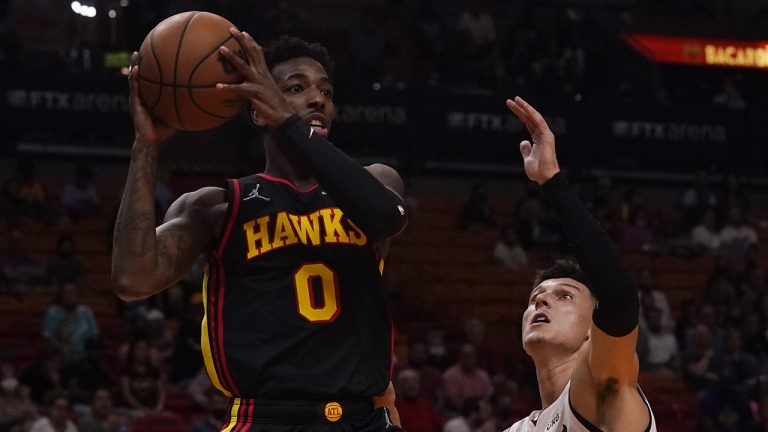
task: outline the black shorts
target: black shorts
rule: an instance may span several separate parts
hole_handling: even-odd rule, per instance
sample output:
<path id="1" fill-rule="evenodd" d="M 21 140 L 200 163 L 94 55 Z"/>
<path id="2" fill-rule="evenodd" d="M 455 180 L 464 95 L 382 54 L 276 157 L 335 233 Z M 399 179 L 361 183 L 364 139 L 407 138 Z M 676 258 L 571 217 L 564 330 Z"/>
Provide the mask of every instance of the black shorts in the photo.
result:
<path id="1" fill-rule="evenodd" d="M 330 402 L 326 403 L 304 402 L 263 401 L 237 398 L 230 401 L 229 412 L 232 419 L 221 428 L 221 432 L 395 432 L 403 430 L 392 424 L 386 407 L 374 408 L 370 402 Z"/>

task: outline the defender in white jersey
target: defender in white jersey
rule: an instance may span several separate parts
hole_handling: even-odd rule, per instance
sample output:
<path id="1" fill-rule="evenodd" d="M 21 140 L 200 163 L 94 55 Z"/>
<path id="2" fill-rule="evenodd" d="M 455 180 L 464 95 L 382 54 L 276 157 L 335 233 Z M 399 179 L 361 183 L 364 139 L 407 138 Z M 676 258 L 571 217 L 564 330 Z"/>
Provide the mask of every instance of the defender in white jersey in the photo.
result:
<path id="1" fill-rule="evenodd" d="M 522 338 L 524 348 L 534 361 L 543 409 L 516 423 L 506 431 L 513 432 L 644 432 L 656 432 L 656 425 L 650 406 L 638 386 L 639 361 L 636 354 L 639 314 L 638 291 L 611 241 L 580 200 L 559 168 L 555 150 L 555 139 L 545 120 L 534 108 L 518 97 L 507 101 L 507 106 L 526 126 L 532 137 L 532 142 L 524 141 L 519 144 L 528 178 L 539 184 L 558 217 L 578 263 L 558 261 L 553 267 L 538 273 L 523 317 Z"/>

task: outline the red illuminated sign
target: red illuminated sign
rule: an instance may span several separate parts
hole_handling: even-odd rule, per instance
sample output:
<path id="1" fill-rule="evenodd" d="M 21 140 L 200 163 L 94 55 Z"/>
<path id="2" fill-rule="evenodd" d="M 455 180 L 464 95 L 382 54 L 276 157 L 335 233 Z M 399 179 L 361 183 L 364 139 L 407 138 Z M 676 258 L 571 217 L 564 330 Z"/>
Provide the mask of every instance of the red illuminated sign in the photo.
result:
<path id="1" fill-rule="evenodd" d="M 768 69 L 768 41 L 722 40 L 681 37 L 647 34 L 624 34 L 623 38 L 635 49 L 651 60 L 661 63 L 667 63 L 722 67 L 732 67 Z"/>

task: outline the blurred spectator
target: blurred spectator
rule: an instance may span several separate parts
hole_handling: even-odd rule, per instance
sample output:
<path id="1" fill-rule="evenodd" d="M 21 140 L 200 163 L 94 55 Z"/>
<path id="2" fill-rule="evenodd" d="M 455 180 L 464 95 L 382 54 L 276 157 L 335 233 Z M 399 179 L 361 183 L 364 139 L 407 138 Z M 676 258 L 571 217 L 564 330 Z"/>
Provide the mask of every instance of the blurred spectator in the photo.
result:
<path id="1" fill-rule="evenodd" d="M 42 183 L 37 180 L 36 175 L 36 169 L 33 161 L 29 160 L 20 160 L 17 165 L 15 176 L 6 180 L 3 186 L 3 195 L 5 195 L 8 205 L 8 215 L 12 223 L 17 217 L 24 216 L 31 217 L 39 222 L 44 222 L 48 220 L 51 211 L 48 201 L 48 194 Z"/>
<path id="2" fill-rule="evenodd" d="M 150 361 L 150 345 L 146 339 L 137 338 L 133 340 L 129 346 L 125 365 L 120 378 L 123 399 L 130 408 L 140 411 L 162 411 L 164 407 L 166 398 L 165 377 Z"/>
<path id="3" fill-rule="evenodd" d="M 726 333 L 725 349 L 716 356 L 713 363 L 713 369 L 717 371 L 719 382 L 722 385 L 726 385 L 747 395 L 756 383 L 760 372 L 760 366 L 757 358 L 752 354 L 744 351 L 742 336 L 738 327 L 730 327 Z"/>
<path id="4" fill-rule="evenodd" d="M 469 228 L 480 227 L 486 227 L 495 226 L 496 223 L 493 210 L 489 202 L 489 197 L 484 184 L 479 183 L 474 185 L 468 199 L 465 203 L 458 217 L 458 225 L 459 229 L 465 230 Z"/>
<path id="5" fill-rule="evenodd" d="M 0 430 L 11 432 L 22 432 L 28 430 L 31 423 L 36 416 L 37 410 L 36 406 L 30 399 L 29 390 L 21 384 L 18 378 L 18 372 L 15 364 L 10 361 L 3 360 L 0 364 Z"/>
<path id="6" fill-rule="evenodd" d="M 180 383 L 194 378 L 197 373 L 203 366 L 203 359 L 200 346 L 201 328 L 200 324 L 203 320 L 204 312 L 201 293 L 195 293 L 190 298 L 184 318 L 179 328 L 173 357 L 170 380 L 174 383 Z"/>
<path id="7" fill-rule="evenodd" d="M 85 271 L 85 266 L 81 260 L 76 256 L 76 248 L 74 240 L 70 235 L 61 235 L 57 241 L 56 256 L 48 262 L 47 270 L 48 276 L 55 284 L 73 283 L 77 282 L 79 278 Z"/>
<path id="8" fill-rule="evenodd" d="M 726 78 L 723 82 L 721 91 L 713 97 L 712 103 L 717 106 L 720 106 L 735 111 L 742 111 L 746 109 L 746 103 L 741 93 L 731 78 Z"/>
<path id="9" fill-rule="evenodd" d="M 731 255 L 742 255 L 746 253 L 750 247 L 758 245 L 758 236 L 756 230 L 747 222 L 742 209 L 738 207 L 733 206 L 729 208 L 727 221 L 722 228 L 719 235 L 721 246 L 721 250 L 725 253 Z"/>
<path id="10" fill-rule="evenodd" d="M 439 432 L 442 427 L 442 421 L 438 415 L 433 405 L 421 396 L 422 392 L 420 385 L 419 373 L 412 369 L 403 369 L 397 377 L 397 398 L 395 403 L 401 420 L 403 429 L 409 432 Z"/>
<path id="11" fill-rule="evenodd" d="M 527 414 L 515 411 L 515 400 L 518 395 L 507 392 L 498 392 L 493 395 L 491 402 L 494 415 L 494 421 L 498 428 L 504 430 L 512 426 L 517 420 L 526 415 Z"/>
<path id="12" fill-rule="evenodd" d="M 110 372 L 111 368 L 107 365 L 104 350 L 104 346 L 100 339 L 90 339 L 86 342 L 85 351 L 85 355 L 83 359 L 75 363 L 70 363 L 65 369 L 65 374 L 67 378 L 67 390 L 72 396 L 72 400 L 75 405 L 90 403 L 93 395 L 96 390 L 105 388 L 110 389 L 113 385 L 112 378 Z"/>
<path id="13" fill-rule="evenodd" d="M 519 239 L 522 247 L 527 249 L 533 247 L 546 247 L 556 245 L 559 241 L 558 232 L 558 228 L 555 222 L 548 216 L 545 203 L 542 199 L 539 189 L 534 185 L 527 185 L 526 190 L 526 195 L 518 202 L 517 209 L 517 218 L 519 222 Z"/>
<path id="14" fill-rule="evenodd" d="M 445 371 L 449 365 L 448 350 L 445 341 L 445 333 L 439 329 L 433 329 L 428 332 L 426 336 L 427 354 L 429 365 L 441 371 Z"/>
<path id="15" fill-rule="evenodd" d="M 467 7 L 458 18 L 457 24 L 457 28 L 461 34 L 461 39 L 467 41 L 470 45 L 470 49 L 477 50 L 486 51 L 492 47 L 496 42 L 497 37 L 495 24 L 493 18 L 487 9 L 487 3 L 483 0 L 469 1 Z"/>
<path id="16" fill-rule="evenodd" d="M 464 344 L 461 349 L 458 363 L 446 370 L 443 376 L 443 381 L 446 397 L 446 401 L 451 409 L 457 409 L 462 406 L 462 402 L 467 398 L 472 397 L 476 397 L 486 399 L 490 397 L 493 389 L 491 381 L 487 372 L 477 367 L 477 352 L 475 347 L 470 344 Z"/>
<path id="17" fill-rule="evenodd" d="M 474 90 L 488 90 L 494 87 L 496 77 L 501 74 L 501 66 L 497 60 L 497 37 L 496 26 L 484 0 L 468 1 L 467 7 L 460 15 L 457 21 L 459 60 L 459 67 L 462 71 L 462 83 Z"/>
<path id="18" fill-rule="evenodd" d="M 24 245 L 26 241 L 22 232 L 18 230 L 14 230 L 10 232 L 9 243 L 5 253 L 0 256 L 0 290 L 16 295 L 20 295 L 28 292 L 33 286 L 42 282 L 46 273 L 44 263 L 27 253 Z"/>
<path id="19" fill-rule="evenodd" d="M 716 209 L 720 201 L 717 195 L 709 185 L 709 181 L 705 172 L 698 172 L 695 184 L 684 191 L 680 203 L 684 209 L 686 223 L 690 226 L 697 222 L 705 211 L 712 209 Z"/>
<path id="20" fill-rule="evenodd" d="M 695 391 L 701 391 L 713 388 L 719 378 L 715 369 L 714 371 L 714 360 L 716 353 L 712 335 L 710 330 L 705 324 L 700 324 L 693 329 L 691 344 L 687 347 L 686 360 L 686 368 L 685 372 L 691 389 Z"/>
<path id="21" fill-rule="evenodd" d="M 191 381 L 187 384 L 187 393 L 192 400 L 201 408 L 207 408 L 210 404 L 211 389 L 215 389 L 205 368 L 201 367 L 198 372 Z"/>
<path id="22" fill-rule="evenodd" d="M 48 308 L 43 321 L 43 336 L 47 339 L 62 352 L 66 363 L 77 363 L 85 357 L 87 341 L 98 338 L 99 332 L 95 318 L 91 309 L 87 306 L 80 303 L 78 286 L 73 283 L 65 283 L 59 286 L 53 305 Z"/>
<path id="23" fill-rule="evenodd" d="M 641 208 L 635 211 L 630 217 L 630 224 L 624 228 L 622 243 L 622 249 L 630 253 L 646 253 L 654 251 L 656 247 L 655 235 L 651 227 L 651 223 L 646 210 Z"/>
<path id="24" fill-rule="evenodd" d="M 666 330 L 674 332 L 675 324 L 672 316 L 672 312 L 666 295 L 663 291 L 659 289 L 654 276 L 650 271 L 646 270 L 641 272 L 638 278 L 638 288 L 640 293 L 641 309 L 648 308 L 654 308 L 660 311 L 662 327 Z M 639 321 L 643 322 L 644 318 L 642 315 Z"/>
<path id="25" fill-rule="evenodd" d="M 750 403 L 749 399 L 742 394 L 726 387 L 722 387 L 706 394 L 701 398 L 697 406 L 698 422 L 698 431 L 706 432 L 737 431 L 758 431 L 757 426 Z"/>
<path id="26" fill-rule="evenodd" d="M 68 214 L 76 218 L 82 216 L 86 216 L 95 213 L 100 209 L 102 204 L 95 186 L 93 183 L 93 172 L 91 168 L 86 165 L 81 165 L 76 168 L 74 180 L 65 186 L 61 197 L 61 201 Z"/>
<path id="27" fill-rule="evenodd" d="M 118 413 L 114 410 L 112 392 L 107 388 L 98 388 L 93 393 L 89 413 L 80 418 L 79 427 L 79 432 L 128 432 L 130 429 L 130 422 L 128 417 Z"/>
<path id="28" fill-rule="evenodd" d="M 644 371 L 663 373 L 673 375 L 677 373 L 677 365 L 678 349 L 677 342 L 672 332 L 664 328 L 662 324 L 662 315 L 660 310 L 655 308 L 648 308 L 644 310 L 646 326 L 646 330 L 648 342 L 648 355 L 645 364 L 642 365 Z"/>
<path id="29" fill-rule="evenodd" d="M 420 397 L 428 402 L 438 410 L 442 408 L 443 400 L 442 375 L 439 370 L 431 366 L 428 362 L 428 353 L 427 346 L 422 342 L 416 342 L 411 343 L 409 354 L 409 360 L 406 368 L 415 370 L 419 375 L 419 380 L 421 392 Z"/>
<path id="30" fill-rule="evenodd" d="M 45 411 L 45 416 L 35 421 L 31 426 L 29 432 L 79 432 L 76 426 L 69 418 L 69 399 L 66 393 L 61 391 L 51 391 L 45 395 L 45 401 L 44 405 Z"/>
<path id="31" fill-rule="evenodd" d="M 486 400 L 475 397 L 469 397 L 462 402 L 460 406 L 460 415 L 446 422 L 443 428 L 443 432 L 473 432 L 481 430 L 486 431 L 483 427 L 493 417 L 492 408 Z"/>
<path id="32" fill-rule="evenodd" d="M 227 410 L 228 402 L 227 398 L 215 388 L 209 389 L 209 396 L 208 398 L 210 402 L 207 406 L 207 417 L 192 423 L 189 427 L 188 432 L 216 432 L 220 431 L 227 421 L 228 414 Z"/>
<path id="33" fill-rule="evenodd" d="M 64 391 L 66 384 L 66 377 L 64 376 L 63 361 L 61 353 L 53 347 L 48 347 L 44 352 L 42 358 L 37 360 L 23 371 L 21 380 L 24 385 L 29 388 L 31 398 L 37 405 L 42 405 L 44 397 L 50 391 L 55 390 Z"/>
<path id="34" fill-rule="evenodd" d="M 691 230 L 691 237 L 695 248 L 701 253 L 705 255 L 715 255 L 719 250 L 721 241 L 719 233 L 717 229 L 715 213 L 713 209 L 707 209 L 702 216 L 700 222 Z"/>
<path id="35" fill-rule="evenodd" d="M 495 246 L 493 253 L 493 257 L 506 267 L 508 270 L 517 271 L 526 267 L 528 263 L 528 258 L 526 252 L 519 243 L 517 234 L 513 226 L 506 225 L 502 228 L 500 237 Z"/>

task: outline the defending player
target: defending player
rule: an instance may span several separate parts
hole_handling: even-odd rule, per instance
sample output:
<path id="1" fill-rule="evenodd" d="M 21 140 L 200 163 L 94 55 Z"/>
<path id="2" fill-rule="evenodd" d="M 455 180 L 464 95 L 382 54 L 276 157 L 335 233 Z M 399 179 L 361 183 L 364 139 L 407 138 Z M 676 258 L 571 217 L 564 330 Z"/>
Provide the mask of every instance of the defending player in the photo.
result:
<path id="1" fill-rule="evenodd" d="M 179 281 L 201 253 L 208 256 L 204 286 L 205 312 L 201 342 L 205 365 L 214 385 L 233 400 L 224 432 L 269 431 L 373 431 L 398 430 L 391 381 L 392 323 L 380 274 L 389 238 L 401 232 L 407 222 L 401 177 L 392 168 L 382 165 L 360 166 L 326 140 L 334 115 L 331 62 L 324 47 L 284 36 L 263 51 L 251 37 L 232 28 L 232 34 L 244 48 L 250 64 L 226 50 L 220 50 L 247 78 L 244 84 L 233 86 L 249 100 L 254 121 L 265 128 L 266 167 L 263 173 L 228 181 L 225 188 L 208 187 L 183 195 L 170 207 L 160 228 L 154 228 L 154 192 L 158 145 L 175 132 L 153 121 L 138 98 L 136 53 L 130 74 L 131 106 L 135 135 L 129 173 L 115 228 L 112 275 L 115 290 L 123 300 L 141 299 L 159 292 Z"/>
<path id="2" fill-rule="evenodd" d="M 539 274 L 523 317 L 523 344 L 526 351 L 534 360 L 543 408 L 514 424 L 508 432 L 546 432 L 611 431 L 630 432 L 657 431 L 650 406 L 638 387 L 639 362 L 636 353 L 639 312 L 638 292 L 610 240 L 574 192 L 559 168 L 555 150 L 555 138 L 542 116 L 521 98 L 507 101 L 507 107 L 525 124 L 534 142 L 522 141 L 520 147 L 527 176 L 540 185 L 557 213 L 577 260 L 584 272 L 574 263 L 560 262 Z"/>

